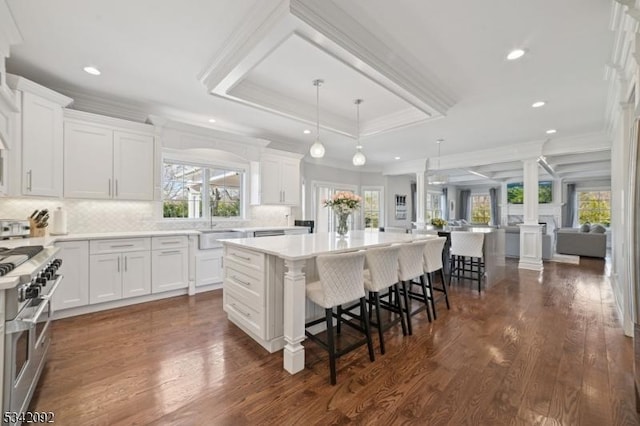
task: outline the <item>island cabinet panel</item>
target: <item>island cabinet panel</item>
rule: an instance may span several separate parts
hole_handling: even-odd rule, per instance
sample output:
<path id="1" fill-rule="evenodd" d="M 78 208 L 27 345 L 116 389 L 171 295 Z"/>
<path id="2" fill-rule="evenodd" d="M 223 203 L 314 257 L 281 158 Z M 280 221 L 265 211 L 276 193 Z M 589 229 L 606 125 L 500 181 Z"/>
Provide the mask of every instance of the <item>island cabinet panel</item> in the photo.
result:
<path id="1" fill-rule="evenodd" d="M 187 288 L 189 284 L 188 281 L 188 248 L 176 248 L 178 249 L 152 250 L 152 278 L 153 284 L 152 289 L 153 293 L 158 293 L 171 290 Z"/>
<path id="2" fill-rule="evenodd" d="M 52 306 L 54 311 L 88 305 L 89 301 L 89 245 L 88 241 L 73 241 L 69 242 L 59 242 L 54 245 L 62 249 L 56 256 L 62 260 L 62 264 L 58 271 L 64 278 L 54 295 L 52 301 Z"/>

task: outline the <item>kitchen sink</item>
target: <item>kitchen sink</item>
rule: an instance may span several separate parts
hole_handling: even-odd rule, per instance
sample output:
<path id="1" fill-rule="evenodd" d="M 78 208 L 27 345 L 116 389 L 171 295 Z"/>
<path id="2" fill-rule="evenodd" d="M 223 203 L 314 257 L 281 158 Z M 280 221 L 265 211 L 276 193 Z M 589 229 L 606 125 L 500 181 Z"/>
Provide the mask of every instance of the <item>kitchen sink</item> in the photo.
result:
<path id="1" fill-rule="evenodd" d="M 218 248 L 222 247 L 222 243 L 219 240 L 225 239 L 242 238 L 245 236 L 244 232 L 237 231 L 223 230 L 204 230 L 200 232 L 199 241 L 199 249 L 203 250 L 206 249 L 211 249 Z"/>

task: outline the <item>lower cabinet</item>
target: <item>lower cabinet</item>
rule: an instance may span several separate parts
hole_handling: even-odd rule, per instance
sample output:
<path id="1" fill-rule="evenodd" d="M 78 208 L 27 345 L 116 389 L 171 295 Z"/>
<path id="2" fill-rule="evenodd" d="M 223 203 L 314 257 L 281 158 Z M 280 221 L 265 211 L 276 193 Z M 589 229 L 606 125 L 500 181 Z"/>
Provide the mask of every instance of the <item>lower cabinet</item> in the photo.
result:
<path id="1" fill-rule="evenodd" d="M 172 290 L 186 288 L 188 287 L 188 248 L 179 248 L 181 249 L 163 250 L 152 250 L 152 292 L 157 293 Z"/>
<path id="2" fill-rule="evenodd" d="M 54 244 L 61 249 L 56 257 L 62 259 L 62 264 L 58 273 L 64 276 L 52 299 L 52 306 L 54 311 L 88 305 L 89 303 L 89 241 L 72 241 L 70 242 L 61 242 Z"/>
<path id="3" fill-rule="evenodd" d="M 195 270 L 195 286 L 202 286 L 220 283 L 223 281 L 223 248 L 204 250 L 196 255 Z"/>
<path id="4" fill-rule="evenodd" d="M 89 302 L 92 304 L 149 294 L 151 290 L 151 264 L 149 251 L 139 251 L 137 252 L 99 254 L 90 255 L 90 281 L 91 285 Z"/>

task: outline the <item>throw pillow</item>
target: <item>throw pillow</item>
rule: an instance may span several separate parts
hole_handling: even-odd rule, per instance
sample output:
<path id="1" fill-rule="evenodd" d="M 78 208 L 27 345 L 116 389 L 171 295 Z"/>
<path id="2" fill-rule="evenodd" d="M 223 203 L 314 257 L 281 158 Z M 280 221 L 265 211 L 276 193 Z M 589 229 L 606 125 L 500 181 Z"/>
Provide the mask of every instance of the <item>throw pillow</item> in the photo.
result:
<path id="1" fill-rule="evenodd" d="M 601 234 L 606 232 L 606 228 L 603 226 L 599 224 L 595 224 L 591 226 L 590 233 L 599 233 Z"/>
<path id="2" fill-rule="evenodd" d="M 580 231 L 583 232 L 590 232 L 590 225 L 589 223 L 585 223 L 580 227 Z"/>

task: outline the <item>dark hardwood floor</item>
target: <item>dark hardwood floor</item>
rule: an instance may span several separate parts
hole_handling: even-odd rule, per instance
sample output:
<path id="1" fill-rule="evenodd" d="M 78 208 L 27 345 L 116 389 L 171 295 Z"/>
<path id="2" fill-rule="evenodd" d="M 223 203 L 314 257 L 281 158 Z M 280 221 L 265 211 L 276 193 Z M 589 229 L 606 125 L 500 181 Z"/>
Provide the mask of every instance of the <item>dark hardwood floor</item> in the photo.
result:
<path id="1" fill-rule="evenodd" d="M 186 296 L 56 321 L 49 361 L 31 404 L 31 410 L 55 412 L 56 425 L 131 425 L 276 424 L 280 425 L 353 423 L 357 424 L 486 425 L 516 424 L 565 425 L 639 425 L 635 407 L 632 373 L 632 341 L 621 333 L 604 261 L 589 259 L 578 265 L 546 263 L 543 274 L 518 270 L 516 262 L 508 261 L 508 278 L 478 294 L 473 283 L 451 284 L 451 311 L 440 302 L 437 321 L 428 324 L 424 313 L 414 317 L 414 336 L 403 337 L 399 325 L 386 334 L 387 353 L 370 363 L 364 347 L 338 360 L 338 385 L 329 385 L 327 354 L 312 343 L 307 343 L 306 371 L 292 376 L 282 370 L 282 353 L 269 354 L 225 319 L 220 290 L 191 297 Z"/>

